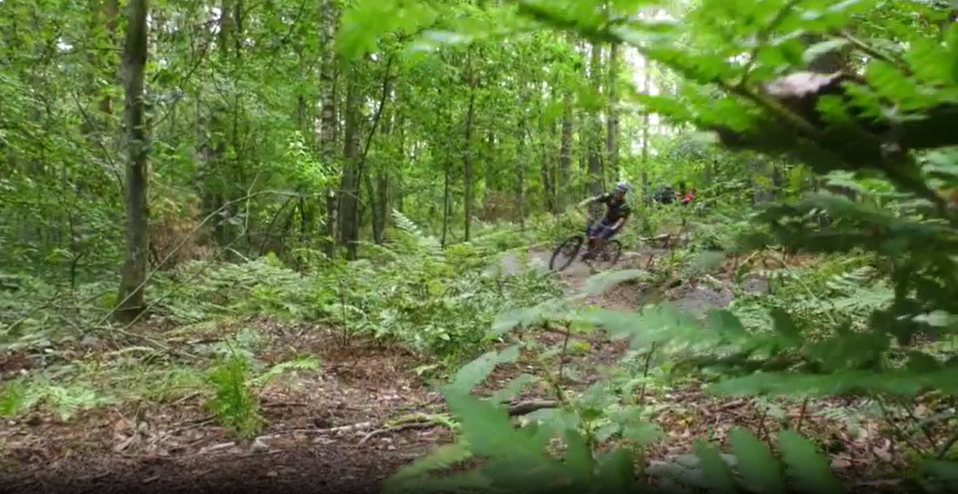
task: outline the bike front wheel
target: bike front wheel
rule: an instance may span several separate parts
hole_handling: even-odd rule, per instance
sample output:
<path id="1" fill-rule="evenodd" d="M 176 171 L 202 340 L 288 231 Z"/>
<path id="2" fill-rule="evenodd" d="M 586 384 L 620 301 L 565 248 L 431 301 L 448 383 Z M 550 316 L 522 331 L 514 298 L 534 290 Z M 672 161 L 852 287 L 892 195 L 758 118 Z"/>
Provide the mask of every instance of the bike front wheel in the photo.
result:
<path id="1" fill-rule="evenodd" d="M 572 264 L 580 250 L 584 240 L 584 236 L 580 235 L 575 235 L 560 243 L 553 251 L 549 264 L 549 269 L 553 271 L 562 271 Z"/>

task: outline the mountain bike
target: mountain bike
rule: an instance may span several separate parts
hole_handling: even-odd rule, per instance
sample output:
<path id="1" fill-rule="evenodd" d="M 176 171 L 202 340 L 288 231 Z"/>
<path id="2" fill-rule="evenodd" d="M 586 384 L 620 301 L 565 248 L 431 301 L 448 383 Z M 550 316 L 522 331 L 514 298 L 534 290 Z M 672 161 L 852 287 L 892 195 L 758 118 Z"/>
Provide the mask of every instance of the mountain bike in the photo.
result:
<path id="1" fill-rule="evenodd" d="M 552 254 L 549 264 L 549 269 L 555 271 L 561 271 L 569 267 L 577 258 L 592 265 L 598 269 L 609 269 L 617 263 L 622 253 L 622 244 L 616 239 L 608 239 L 603 242 L 601 248 L 595 249 L 595 238 L 600 231 L 591 231 L 591 227 L 596 225 L 597 221 L 591 217 L 587 224 L 589 225 L 590 237 L 586 238 L 585 234 L 576 234 L 557 245 Z M 586 249 L 582 257 L 577 256 L 585 243 Z"/>

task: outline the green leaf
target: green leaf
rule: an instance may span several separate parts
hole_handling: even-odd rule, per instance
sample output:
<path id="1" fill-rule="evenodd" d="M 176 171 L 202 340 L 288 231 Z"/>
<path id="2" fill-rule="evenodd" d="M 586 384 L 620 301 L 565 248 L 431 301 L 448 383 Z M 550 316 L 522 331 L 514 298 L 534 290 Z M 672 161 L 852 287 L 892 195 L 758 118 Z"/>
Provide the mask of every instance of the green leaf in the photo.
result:
<path id="1" fill-rule="evenodd" d="M 622 424 L 622 429 L 621 434 L 623 438 L 628 440 L 637 446 L 647 446 L 656 443 L 667 436 L 659 424 L 645 421 L 641 422 L 631 422 Z"/>
<path id="2" fill-rule="evenodd" d="M 726 309 L 711 309 L 706 314 L 706 319 L 709 329 L 719 332 L 735 341 L 740 341 L 750 336 L 749 335 L 738 316 Z"/>
<path id="3" fill-rule="evenodd" d="M 542 459 L 541 452 L 531 438 L 514 430 L 506 412 L 498 407 L 479 398 L 452 390 L 447 390 L 445 394 L 447 402 L 452 413 L 461 423 L 461 430 L 464 438 L 469 444 L 473 454 L 484 456 L 499 456 L 506 455 L 512 458 L 527 461 Z"/>
<path id="4" fill-rule="evenodd" d="M 930 475 L 939 479 L 952 489 L 958 488 L 958 462 L 953 461 L 927 460 L 922 463 L 922 468 Z"/>
<path id="5" fill-rule="evenodd" d="M 520 354 L 521 345 L 517 344 L 508 347 L 499 352 L 495 362 L 499 363 L 511 363 L 519 358 Z"/>
<path id="6" fill-rule="evenodd" d="M 502 402 L 510 400 L 519 394 L 526 385 L 537 380 L 537 377 L 527 374 L 522 374 L 513 379 L 503 388 L 498 390 L 491 396 L 490 401 L 497 402 Z"/>
<path id="7" fill-rule="evenodd" d="M 802 341 L 801 334 L 791 315 L 783 309 L 775 307 L 771 310 L 770 314 L 773 320 L 773 327 L 777 334 L 781 337 L 786 347 L 795 347 L 801 345 Z"/>
<path id="8" fill-rule="evenodd" d="M 448 387 L 458 392 L 466 393 L 470 391 L 477 385 L 486 379 L 491 374 L 499 360 L 499 355 L 497 351 L 493 350 L 482 355 L 460 368 L 454 377 L 453 382 Z"/>
<path id="9" fill-rule="evenodd" d="M 906 365 L 909 370 L 921 373 L 932 373 L 941 369 L 942 367 L 941 363 L 932 356 L 922 352 L 916 351 L 908 351 L 908 360 Z"/>
<path id="10" fill-rule="evenodd" d="M 785 483 L 780 471 L 779 463 L 765 445 L 744 428 L 736 427 L 729 432 L 729 438 L 737 460 L 738 469 L 749 489 L 762 494 L 776 494 L 784 492 Z"/>
<path id="11" fill-rule="evenodd" d="M 600 492 L 607 492 L 613 494 L 625 494 L 631 492 L 634 484 L 633 459 L 631 453 L 628 449 L 622 448 L 602 457 L 598 460 L 597 482 Z"/>
<path id="12" fill-rule="evenodd" d="M 430 471 L 447 468 L 461 461 L 471 458 L 472 454 L 464 443 L 454 443 L 440 446 L 412 463 L 401 467 L 384 482 L 384 494 L 388 494 L 415 490 L 418 486 L 412 484 L 423 479 Z"/>
<path id="13" fill-rule="evenodd" d="M 737 491 L 734 479 L 728 466 L 721 456 L 716 448 L 705 441 L 701 439 L 696 439 L 694 443 L 694 449 L 698 458 L 705 477 L 710 486 L 718 492 L 724 494 L 733 494 Z"/>
<path id="14" fill-rule="evenodd" d="M 565 429 L 564 434 L 566 447 L 564 457 L 567 473 L 570 476 L 573 483 L 583 488 L 587 488 L 591 482 L 594 467 L 593 462 L 592 453 L 582 434 L 578 430 L 572 429 Z"/>
<path id="15" fill-rule="evenodd" d="M 958 85 L 958 24 L 952 22 L 946 34 L 945 40 L 950 52 L 951 65 L 950 70 L 952 84 Z M 954 0 L 951 2 L 954 4 L 958 3 Z M 953 8 L 958 8 L 958 6 L 953 6 Z"/>
<path id="16" fill-rule="evenodd" d="M 835 477 L 830 469 L 830 463 L 827 457 L 818 451 L 814 443 L 792 431 L 782 431 L 778 437 L 778 444 L 787 468 L 788 475 L 802 491 L 807 493 L 838 494 L 844 493 L 844 487 Z"/>

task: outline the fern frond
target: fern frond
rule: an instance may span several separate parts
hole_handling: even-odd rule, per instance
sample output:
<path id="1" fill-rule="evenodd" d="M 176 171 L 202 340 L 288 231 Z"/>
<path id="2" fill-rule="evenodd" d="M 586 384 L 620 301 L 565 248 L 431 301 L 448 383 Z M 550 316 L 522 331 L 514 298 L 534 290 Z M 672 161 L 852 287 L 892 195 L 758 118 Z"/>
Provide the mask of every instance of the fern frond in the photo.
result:
<path id="1" fill-rule="evenodd" d="M 418 225 L 402 213 L 394 209 L 392 214 L 396 227 L 402 232 L 414 240 L 419 248 L 423 249 L 427 253 L 437 255 L 441 255 L 442 252 L 440 242 L 434 237 L 426 235 Z"/>
<path id="2" fill-rule="evenodd" d="M 848 293 L 853 292 L 868 285 L 874 279 L 876 271 L 873 267 L 867 266 L 863 266 L 853 270 L 835 275 L 825 285 L 833 291 L 841 293 Z"/>

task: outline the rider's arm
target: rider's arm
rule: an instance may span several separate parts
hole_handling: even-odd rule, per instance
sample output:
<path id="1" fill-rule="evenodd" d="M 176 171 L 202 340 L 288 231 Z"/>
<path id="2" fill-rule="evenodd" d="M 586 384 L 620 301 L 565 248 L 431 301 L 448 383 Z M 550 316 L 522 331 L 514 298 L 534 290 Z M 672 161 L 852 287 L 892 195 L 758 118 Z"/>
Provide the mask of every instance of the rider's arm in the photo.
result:
<path id="1" fill-rule="evenodd" d="M 624 225 L 631 214 L 631 209 L 628 205 L 624 205 L 622 211 L 623 215 L 618 219 L 612 227 L 611 227 L 613 231 L 617 231 Z"/>
<path id="2" fill-rule="evenodd" d="M 584 200 L 577 204 L 575 207 L 580 210 L 584 207 L 593 203 L 597 202 L 601 200 L 603 196 L 599 196 L 591 197 Z"/>

